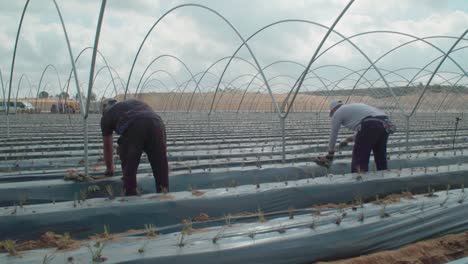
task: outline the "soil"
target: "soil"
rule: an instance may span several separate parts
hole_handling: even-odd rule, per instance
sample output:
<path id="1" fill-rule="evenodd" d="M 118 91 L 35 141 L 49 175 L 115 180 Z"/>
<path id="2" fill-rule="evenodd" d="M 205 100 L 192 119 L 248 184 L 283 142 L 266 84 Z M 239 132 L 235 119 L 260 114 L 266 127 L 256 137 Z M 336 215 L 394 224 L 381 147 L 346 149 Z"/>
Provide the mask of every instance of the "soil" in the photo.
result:
<path id="1" fill-rule="evenodd" d="M 196 190 L 192 190 L 192 195 L 196 196 L 200 197 L 198 196 L 202 196 L 206 193 L 201 191 Z"/>
<path id="2" fill-rule="evenodd" d="M 31 250 L 35 249 L 48 248 L 56 248 L 59 250 L 64 250 L 75 249 L 81 246 L 79 242 L 70 238 L 69 236 L 65 235 L 59 235 L 52 232 L 47 232 L 41 236 L 39 240 L 31 240 L 15 244 L 15 250 L 19 252 L 20 251 Z M 8 251 L 3 247 L 0 247 L 0 253 L 4 253 Z"/>
<path id="3" fill-rule="evenodd" d="M 69 170 L 68 170 L 66 175 L 64 176 L 64 180 L 66 181 L 85 182 L 93 182 L 95 179 L 93 177 L 78 173 L 76 170 L 71 169 Z"/>
<path id="4" fill-rule="evenodd" d="M 441 264 L 445 263 L 468 256 L 468 231 L 462 233 L 444 236 L 444 237 L 422 241 L 406 246 L 396 250 L 378 252 L 373 254 L 354 258 L 329 262 L 317 262 L 324 264 L 372 264 L 376 263 L 383 264 Z"/>
<path id="5" fill-rule="evenodd" d="M 211 218 L 208 214 L 204 213 L 200 213 L 200 214 L 192 219 L 193 222 L 202 222 L 211 220 L 214 218 Z"/>
<path id="6" fill-rule="evenodd" d="M 413 194 L 410 192 L 403 192 L 400 194 L 392 194 L 388 195 L 383 198 L 379 198 L 373 199 L 372 203 L 377 204 L 389 204 L 398 203 L 403 199 L 414 199 Z M 355 203 L 347 204 L 343 203 L 339 204 L 330 203 L 312 206 L 312 209 L 318 210 L 335 209 L 342 209 L 353 208 L 353 211 L 357 206 L 361 205 L 357 202 L 353 202 Z M 316 214 L 320 215 L 320 211 L 315 211 L 314 214 Z"/>
<path id="7" fill-rule="evenodd" d="M 407 199 L 414 199 L 413 194 L 410 192 L 404 192 L 400 194 L 391 194 L 382 199 L 375 200 L 373 203 L 376 204 L 389 204 L 398 203 L 400 202 L 402 198 Z"/>

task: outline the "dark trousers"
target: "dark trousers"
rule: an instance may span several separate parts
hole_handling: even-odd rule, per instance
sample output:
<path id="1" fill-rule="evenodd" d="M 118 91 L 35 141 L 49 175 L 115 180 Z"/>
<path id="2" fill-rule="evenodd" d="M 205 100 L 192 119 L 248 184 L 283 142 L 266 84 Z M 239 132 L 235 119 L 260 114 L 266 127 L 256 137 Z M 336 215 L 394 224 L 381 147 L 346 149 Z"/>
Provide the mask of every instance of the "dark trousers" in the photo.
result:
<path id="1" fill-rule="evenodd" d="M 367 172 L 371 151 L 373 152 L 377 170 L 387 170 L 387 143 L 389 134 L 386 131 L 381 121 L 375 120 L 364 120 L 361 124 L 361 130 L 357 133 L 353 149 L 351 169 L 352 173 L 361 172 Z"/>
<path id="2" fill-rule="evenodd" d="M 145 152 L 151 165 L 156 184 L 156 188 L 157 192 L 165 191 L 169 191 L 168 174 L 168 166 L 166 144 L 166 138 L 165 127 L 163 123 L 159 121 L 151 119 L 140 119 L 133 122 L 121 136 L 118 141 L 119 146 L 118 151 L 120 157 L 123 174 L 124 189 L 126 195 L 137 195 L 137 186 L 136 175 L 142 153 Z"/>

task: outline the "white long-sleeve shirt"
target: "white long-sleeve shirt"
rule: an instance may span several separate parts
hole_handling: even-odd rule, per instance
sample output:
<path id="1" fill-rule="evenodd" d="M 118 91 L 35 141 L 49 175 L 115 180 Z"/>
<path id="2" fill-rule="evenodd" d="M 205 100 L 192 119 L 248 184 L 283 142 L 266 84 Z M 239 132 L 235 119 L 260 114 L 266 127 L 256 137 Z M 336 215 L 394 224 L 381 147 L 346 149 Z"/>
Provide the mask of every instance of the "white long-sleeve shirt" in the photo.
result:
<path id="1" fill-rule="evenodd" d="M 333 115 L 331 121 L 331 131 L 329 141 L 329 151 L 333 151 L 337 140 L 339 130 L 342 125 L 347 128 L 356 132 L 360 124 L 362 119 L 370 116 L 374 117 L 379 116 L 386 116 L 386 114 L 380 110 L 374 107 L 361 103 L 355 103 L 351 104 L 345 104 L 340 107 Z"/>

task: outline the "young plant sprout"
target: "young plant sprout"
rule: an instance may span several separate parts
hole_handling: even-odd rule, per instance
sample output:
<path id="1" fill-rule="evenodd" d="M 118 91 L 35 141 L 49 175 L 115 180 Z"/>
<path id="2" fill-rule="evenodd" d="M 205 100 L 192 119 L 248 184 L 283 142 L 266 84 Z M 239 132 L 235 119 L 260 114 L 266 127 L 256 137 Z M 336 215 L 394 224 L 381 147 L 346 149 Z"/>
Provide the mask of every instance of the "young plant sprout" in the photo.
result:
<path id="1" fill-rule="evenodd" d="M 386 210 L 386 206 L 385 204 L 383 205 L 382 206 L 379 212 L 379 216 L 382 218 L 386 218 L 390 216 L 391 215 L 384 210 Z"/>
<path id="2" fill-rule="evenodd" d="M 440 207 L 444 207 L 448 200 L 449 200 L 449 196 L 446 196 L 444 200 L 440 203 Z"/>
<path id="3" fill-rule="evenodd" d="M 313 216 L 313 218 L 312 222 L 309 227 L 312 229 L 315 229 L 319 224 L 319 216 Z"/>
<path id="4" fill-rule="evenodd" d="M 77 206 L 77 194 L 75 191 L 74 196 L 74 200 L 73 207 L 76 208 Z"/>
<path id="5" fill-rule="evenodd" d="M 110 185 L 107 185 L 105 186 L 105 190 L 109 200 L 113 200 L 115 198 L 114 193 L 114 191 L 112 185 L 108 184 Z"/>
<path id="6" fill-rule="evenodd" d="M 108 225 L 104 225 L 103 228 L 103 232 L 101 236 L 104 238 L 109 238 L 110 236 L 110 227 L 109 229 Z"/>
<path id="7" fill-rule="evenodd" d="M 139 248 L 138 249 L 138 253 L 143 254 L 146 250 L 146 248 L 149 242 L 149 240 L 145 240 L 145 241 L 141 247 Z"/>
<path id="8" fill-rule="evenodd" d="M 363 222 L 364 222 L 365 217 L 364 213 L 364 209 L 362 207 L 358 216 L 358 221 L 362 223 Z"/>
<path id="9" fill-rule="evenodd" d="M 343 219 L 343 217 L 339 214 L 336 216 L 335 223 L 338 227 L 341 223 Z"/>
<path id="10" fill-rule="evenodd" d="M 12 240 L 5 240 L 0 242 L 0 248 L 2 248 L 7 252 L 9 256 L 18 256 L 19 254 L 17 251 L 16 246 L 17 248 L 16 241 Z"/>
<path id="11" fill-rule="evenodd" d="M 52 263 L 52 262 L 55 257 L 55 255 L 54 254 L 48 255 L 50 254 L 46 254 L 43 259 L 42 262 L 42 264 L 48 264 Z"/>
<path id="12" fill-rule="evenodd" d="M 156 229 L 154 225 L 152 224 L 145 224 L 144 227 L 145 225 L 146 236 L 151 237 L 155 237 L 156 235 Z"/>
<path id="13" fill-rule="evenodd" d="M 86 201 L 88 193 L 88 191 L 84 189 L 81 189 L 80 192 L 80 202 L 84 203 Z"/>
<path id="14" fill-rule="evenodd" d="M 260 208 L 258 208 L 257 213 L 258 217 L 258 221 L 262 223 L 266 222 L 267 220 L 264 215 L 264 214 Z"/>
<path id="15" fill-rule="evenodd" d="M 294 207 L 289 207 L 288 210 L 289 219 L 294 219 L 294 211 L 295 213 Z"/>
<path id="16" fill-rule="evenodd" d="M 463 188 L 459 198 L 457 202 L 460 204 L 462 204 L 464 201 L 466 197 L 466 192 L 465 194 L 464 190 Z"/>
<path id="17" fill-rule="evenodd" d="M 280 224 L 280 227 L 278 229 L 278 233 L 280 234 L 284 234 L 286 232 L 286 228 L 281 225 L 283 224 Z"/>
<path id="18" fill-rule="evenodd" d="M 107 258 L 102 256 L 102 252 L 104 248 L 104 243 L 100 242 L 96 242 L 93 246 L 89 245 L 87 247 L 91 254 L 91 257 L 92 263 L 99 262 L 103 262 L 107 260 Z"/>

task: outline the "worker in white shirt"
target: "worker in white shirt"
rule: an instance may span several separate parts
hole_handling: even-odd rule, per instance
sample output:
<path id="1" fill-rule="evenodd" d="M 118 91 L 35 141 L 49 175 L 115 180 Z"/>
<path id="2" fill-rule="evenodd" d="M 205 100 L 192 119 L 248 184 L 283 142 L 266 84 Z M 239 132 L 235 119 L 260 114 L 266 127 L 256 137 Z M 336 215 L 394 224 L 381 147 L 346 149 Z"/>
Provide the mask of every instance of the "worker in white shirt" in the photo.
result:
<path id="1" fill-rule="evenodd" d="M 374 107 L 361 103 L 344 104 L 339 100 L 333 100 L 330 105 L 331 129 L 329 141 L 328 154 L 324 157 L 319 157 L 319 164 L 330 166 L 334 158 L 335 146 L 340 128 L 343 126 L 351 130 L 355 131 L 354 135 L 347 138 L 340 143 L 340 147 L 344 147 L 350 142 L 354 142 L 352 157 L 351 172 L 367 172 L 371 150 L 373 153 L 377 170 L 387 170 L 387 143 L 389 135 L 394 132 L 396 128 L 384 112 Z"/>

